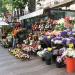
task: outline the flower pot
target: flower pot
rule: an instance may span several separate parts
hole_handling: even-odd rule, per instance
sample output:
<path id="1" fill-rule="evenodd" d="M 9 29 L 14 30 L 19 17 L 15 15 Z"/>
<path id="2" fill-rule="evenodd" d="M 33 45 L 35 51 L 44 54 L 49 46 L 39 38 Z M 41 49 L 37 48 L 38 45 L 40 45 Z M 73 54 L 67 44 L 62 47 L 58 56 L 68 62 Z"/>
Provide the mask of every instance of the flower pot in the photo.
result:
<path id="1" fill-rule="evenodd" d="M 67 57 L 66 60 L 66 69 L 68 73 L 71 73 L 75 72 L 75 66 L 74 68 L 75 64 L 75 59 L 73 58 L 71 58 Z"/>

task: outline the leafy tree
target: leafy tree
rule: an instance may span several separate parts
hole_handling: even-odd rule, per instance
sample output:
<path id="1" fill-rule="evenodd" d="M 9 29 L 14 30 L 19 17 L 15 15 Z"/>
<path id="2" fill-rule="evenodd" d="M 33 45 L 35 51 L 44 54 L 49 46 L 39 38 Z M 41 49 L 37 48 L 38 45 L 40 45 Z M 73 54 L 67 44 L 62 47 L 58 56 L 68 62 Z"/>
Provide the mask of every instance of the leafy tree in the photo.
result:
<path id="1" fill-rule="evenodd" d="M 15 9 L 16 7 L 17 11 L 18 18 L 19 16 L 19 12 L 20 10 L 20 15 L 23 15 L 24 13 L 24 11 L 23 10 L 28 2 L 28 0 L 13 0 L 13 8 Z"/>
<path id="2" fill-rule="evenodd" d="M 18 8 L 22 9 L 25 8 L 26 4 L 27 4 L 28 0 L 13 0 L 13 6 L 14 8 Z"/>
<path id="3" fill-rule="evenodd" d="M 3 4 L 3 7 L 6 7 L 8 10 L 9 12 L 11 10 L 12 13 L 12 4 L 13 0 L 2 0 Z M 8 8 L 5 6 L 10 6 Z"/>
<path id="4" fill-rule="evenodd" d="M 28 3 L 28 7 L 30 13 L 31 12 L 35 11 L 35 5 L 36 7 L 35 3 L 36 5 L 36 0 L 13 0 L 13 8 L 21 9 L 22 12 L 22 8 L 23 10 Z"/>
<path id="5" fill-rule="evenodd" d="M 0 0 L 0 14 L 2 11 L 2 0 Z"/>
<path id="6" fill-rule="evenodd" d="M 0 14 L 1 14 L 7 11 L 7 9 L 4 4 L 4 1 L 2 0 L 0 0 Z"/>

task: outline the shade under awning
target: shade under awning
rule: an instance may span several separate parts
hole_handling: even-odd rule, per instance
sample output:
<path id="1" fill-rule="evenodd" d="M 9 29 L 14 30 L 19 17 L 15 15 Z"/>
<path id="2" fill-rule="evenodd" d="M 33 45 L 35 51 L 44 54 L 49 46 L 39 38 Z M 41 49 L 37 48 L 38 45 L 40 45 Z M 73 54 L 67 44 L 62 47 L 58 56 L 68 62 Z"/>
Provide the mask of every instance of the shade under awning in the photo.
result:
<path id="1" fill-rule="evenodd" d="M 38 10 L 34 12 L 28 14 L 20 17 L 19 20 L 21 20 L 33 17 L 38 16 L 43 14 L 43 9 L 39 9 L 41 10 Z"/>

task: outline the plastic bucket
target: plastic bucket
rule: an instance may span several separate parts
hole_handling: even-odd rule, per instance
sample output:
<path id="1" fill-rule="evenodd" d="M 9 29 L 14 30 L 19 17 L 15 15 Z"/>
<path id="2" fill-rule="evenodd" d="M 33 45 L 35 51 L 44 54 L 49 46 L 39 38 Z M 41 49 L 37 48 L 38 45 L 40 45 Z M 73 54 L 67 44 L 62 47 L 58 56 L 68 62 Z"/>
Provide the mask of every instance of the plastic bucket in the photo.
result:
<path id="1" fill-rule="evenodd" d="M 66 61 L 66 69 L 68 73 L 72 73 L 75 72 L 75 59 L 73 58 L 68 58 L 67 56 Z"/>

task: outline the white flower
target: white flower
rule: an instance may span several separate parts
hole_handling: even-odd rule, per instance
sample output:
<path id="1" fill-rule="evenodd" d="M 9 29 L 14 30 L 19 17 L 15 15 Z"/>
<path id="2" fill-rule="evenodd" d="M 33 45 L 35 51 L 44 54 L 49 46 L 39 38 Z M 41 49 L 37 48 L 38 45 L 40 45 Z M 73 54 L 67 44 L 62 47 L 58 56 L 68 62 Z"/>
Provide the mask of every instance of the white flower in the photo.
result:
<path id="1" fill-rule="evenodd" d="M 40 35 L 39 40 L 43 40 L 43 37 L 41 36 Z"/>
<path id="2" fill-rule="evenodd" d="M 58 58 L 57 56 L 57 62 L 61 62 L 62 60 L 63 59 L 59 56 Z"/>
<path id="3" fill-rule="evenodd" d="M 28 42 L 25 40 L 22 41 L 26 44 Z"/>
<path id="4" fill-rule="evenodd" d="M 65 56 L 71 57 L 75 58 L 75 50 L 71 48 L 67 48 L 67 50 L 63 52 L 62 57 Z"/>
<path id="5" fill-rule="evenodd" d="M 63 57 L 67 55 L 67 50 L 63 52 L 61 57 Z"/>
<path id="6" fill-rule="evenodd" d="M 60 40 L 55 40 L 55 42 L 53 43 L 57 44 L 61 44 L 63 42 Z"/>
<path id="7" fill-rule="evenodd" d="M 51 39 L 51 42 L 55 41 L 53 40 L 55 39 Z"/>
<path id="8" fill-rule="evenodd" d="M 38 49 L 41 49 L 41 45 L 38 45 Z"/>
<path id="9" fill-rule="evenodd" d="M 37 55 L 41 57 L 42 57 L 47 50 L 47 48 L 43 49 L 45 50 L 39 51 L 38 50 Z"/>

